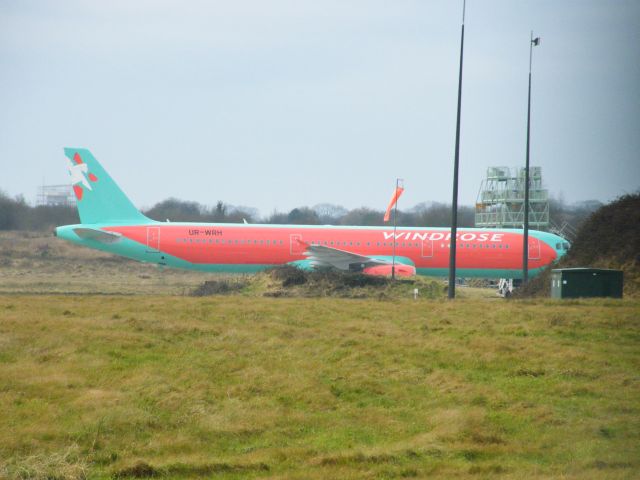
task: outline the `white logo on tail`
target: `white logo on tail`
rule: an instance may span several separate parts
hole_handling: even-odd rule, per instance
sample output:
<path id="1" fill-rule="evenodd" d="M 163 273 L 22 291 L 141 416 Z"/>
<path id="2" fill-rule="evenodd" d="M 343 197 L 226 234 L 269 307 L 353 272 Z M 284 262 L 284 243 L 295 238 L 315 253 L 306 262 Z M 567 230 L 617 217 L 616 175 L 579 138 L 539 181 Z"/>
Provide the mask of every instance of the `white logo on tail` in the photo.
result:
<path id="1" fill-rule="evenodd" d="M 76 185 L 80 183 L 84 186 L 90 190 L 93 190 L 86 176 L 88 172 L 88 167 L 86 163 L 75 164 L 68 160 L 68 169 L 71 180 L 72 185 Z"/>

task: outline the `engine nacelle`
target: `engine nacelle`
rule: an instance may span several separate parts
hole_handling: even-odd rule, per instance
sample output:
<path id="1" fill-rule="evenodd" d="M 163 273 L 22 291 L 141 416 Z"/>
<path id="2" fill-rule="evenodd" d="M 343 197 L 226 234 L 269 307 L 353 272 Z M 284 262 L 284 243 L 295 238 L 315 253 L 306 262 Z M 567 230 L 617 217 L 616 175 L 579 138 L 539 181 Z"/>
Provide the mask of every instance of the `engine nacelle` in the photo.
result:
<path id="1" fill-rule="evenodd" d="M 366 268 L 363 271 L 363 273 L 368 275 L 387 276 L 392 276 L 392 265 L 379 265 Z M 401 277 L 408 277 L 416 275 L 416 270 L 414 266 L 402 264 L 395 264 L 395 275 Z"/>

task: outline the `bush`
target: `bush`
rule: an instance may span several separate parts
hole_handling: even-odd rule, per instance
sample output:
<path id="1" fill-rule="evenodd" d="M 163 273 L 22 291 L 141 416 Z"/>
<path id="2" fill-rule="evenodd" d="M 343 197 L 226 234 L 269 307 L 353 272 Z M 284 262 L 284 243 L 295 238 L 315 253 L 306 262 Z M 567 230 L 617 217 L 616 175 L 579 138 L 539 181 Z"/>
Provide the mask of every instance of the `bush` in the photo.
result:
<path id="1" fill-rule="evenodd" d="M 272 279 L 282 282 L 282 287 L 287 287 L 305 284 L 307 280 L 308 273 L 297 267 L 290 265 L 285 265 L 271 268 L 268 272 Z"/>
<path id="2" fill-rule="evenodd" d="M 333 289 L 360 288 L 371 286 L 385 286 L 389 284 L 391 280 L 387 277 L 375 276 L 354 272 L 348 272 L 332 268 L 320 268 L 309 271 L 301 269 L 292 265 L 284 265 L 270 269 L 268 272 L 272 279 L 276 280 L 282 283 L 282 287 L 286 288 L 301 285 L 308 284 L 311 288 L 323 286 L 329 286 Z"/>
<path id="3" fill-rule="evenodd" d="M 206 281 L 192 292 L 191 295 L 197 297 L 213 295 L 223 295 L 241 291 L 250 283 L 245 280 L 212 280 L 210 281 Z"/>

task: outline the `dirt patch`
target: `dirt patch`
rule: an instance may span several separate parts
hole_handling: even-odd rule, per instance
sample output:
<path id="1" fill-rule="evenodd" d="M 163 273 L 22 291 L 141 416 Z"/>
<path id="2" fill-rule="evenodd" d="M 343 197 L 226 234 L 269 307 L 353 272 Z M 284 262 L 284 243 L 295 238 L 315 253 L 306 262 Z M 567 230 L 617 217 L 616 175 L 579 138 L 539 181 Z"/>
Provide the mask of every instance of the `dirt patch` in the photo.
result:
<path id="1" fill-rule="evenodd" d="M 162 467 L 155 467 L 144 462 L 140 462 L 132 466 L 117 471 L 111 476 L 115 479 L 140 478 L 175 477 L 203 477 L 223 473 L 238 473 L 256 471 L 270 471 L 269 467 L 266 463 L 250 464 L 241 464 L 219 463 L 202 464 L 194 465 L 181 463 Z"/>

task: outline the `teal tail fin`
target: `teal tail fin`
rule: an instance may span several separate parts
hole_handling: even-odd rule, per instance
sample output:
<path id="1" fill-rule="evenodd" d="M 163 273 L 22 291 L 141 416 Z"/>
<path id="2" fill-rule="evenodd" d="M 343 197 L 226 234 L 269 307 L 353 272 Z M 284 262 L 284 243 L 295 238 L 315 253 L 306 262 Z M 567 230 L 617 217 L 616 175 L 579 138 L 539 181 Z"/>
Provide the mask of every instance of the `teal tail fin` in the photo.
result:
<path id="1" fill-rule="evenodd" d="M 131 202 L 94 157 L 87 149 L 77 148 L 64 148 L 65 154 L 68 159 L 68 168 L 73 190 L 77 200 L 77 206 L 81 223 L 85 224 L 102 223 L 146 223 L 151 222 Z"/>

